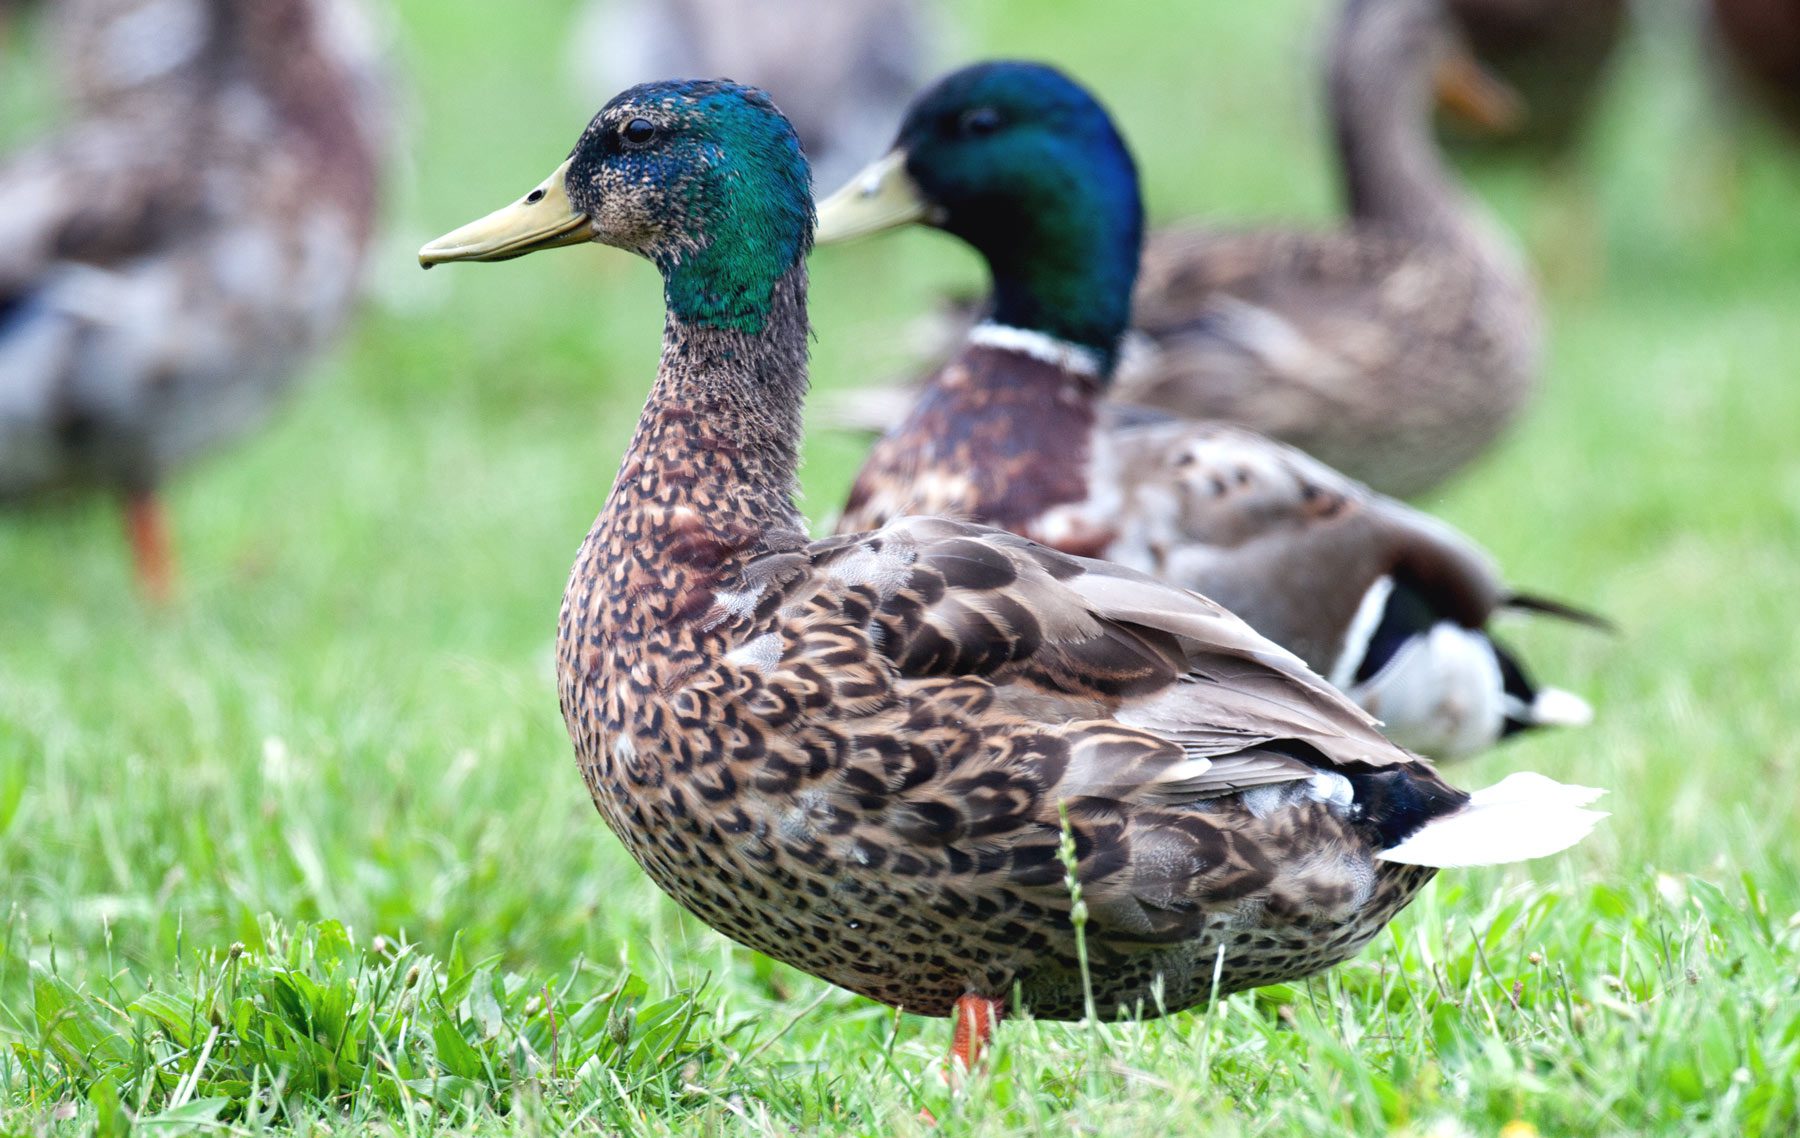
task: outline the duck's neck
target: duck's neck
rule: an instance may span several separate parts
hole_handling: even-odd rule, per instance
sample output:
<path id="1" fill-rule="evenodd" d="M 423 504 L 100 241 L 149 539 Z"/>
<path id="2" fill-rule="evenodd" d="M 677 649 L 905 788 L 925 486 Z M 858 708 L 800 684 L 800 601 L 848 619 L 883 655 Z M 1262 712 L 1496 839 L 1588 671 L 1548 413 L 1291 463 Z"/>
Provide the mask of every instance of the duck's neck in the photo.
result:
<path id="1" fill-rule="evenodd" d="M 988 263 L 993 283 L 993 309 L 988 323 L 1033 334 L 1071 346 L 1094 361 L 1101 385 L 1109 379 L 1128 323 L 1142 240 L 1142 218 L 1134 170 L 1122 153 L 1111 162 L 1094 162 L 1087 177 L 1072 185 L 1057 181 L 1036 200 L 1002 211 L 1004 215 L 962 220 L 965 238 L 975 244 Z"/>
<path id="2" fill-rule="evenodd" d="M 1461 233 L 1467 225 L 1467 199 L 1447 169 L 1432 133 L 1429 61 L 1418 53 L 1399 59 L 1391 43 L 1371 46 L 1371 36 L 1345 31 L 1334 48 L 1329 92 L 1331 113 L 1349 214 L 1354 220 L 1412 232 L 1444 234 Z M 1364 10 L 1380 6 L 1364 0 Z"/>
<path id="3" fill-rule="evenodd" d="M 732 562 L 765 550 L 770 539 L 786 540 L 806 526 L 794 503 L 807 365 L 806 269 L 802 259 L 775 282 L 762 325 L 753 332 L 667 315 L 659 372 L 601 520 L 633 518 L 641 544 L 619 553 L 676 560 L 704 573 L 728 570 Z"/>

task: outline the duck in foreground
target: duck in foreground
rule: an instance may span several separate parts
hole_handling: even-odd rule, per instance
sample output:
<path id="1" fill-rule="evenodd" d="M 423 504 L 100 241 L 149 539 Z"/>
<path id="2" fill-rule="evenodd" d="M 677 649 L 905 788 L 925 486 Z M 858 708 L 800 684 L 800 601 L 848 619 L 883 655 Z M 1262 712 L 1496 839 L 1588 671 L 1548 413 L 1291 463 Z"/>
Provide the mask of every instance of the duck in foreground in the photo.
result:
<path id="1" fill-rule="evenodd" d="M 994 283 L 989 316 L 924 384 L 909 415 L 877 443 L 854 484 L 839 530 L 861 532 L 908 513 L 950 514 L 1000 526 L 1066 551 L 1120 562 L 1216 600 L 1350 694 L 1402 745 L 1440 760 L 1466 756 L 1528 727 L 1587 722 L 1588 706 L 1572 694 L 1535 685 L 1514 656 L 1490 637 L 1486 626 L 1510 606 L 1565 608 L 1515 597 L 1480 550 L 1449 527 L 1353 481 L 1290 447 L 1229 424 L 1174 420 L 1107 401 L 1137 273 L 1143 221 L 1135 165 L 1111 118 L 1089 91 L 1051 67 L 1026 62 L 988 62 L 957 70 L 917 97 L 890 153 L 819 206 L 819 241 L 841 240 L 908 222 L 930 224 L 965 240 L 984 256 Z"/>
<path id="2" fill-rule="evenodd" d="M 0 163 L 0 504 L 31 502 L 78 490 L 108 490 L 123 497 L 141 585 L 153 599 L 169 595 L 174 554 L 157 495 L 167 476 L 189 458 L 260 423 L 314 354 L 332 340 L 352 308 L 377 204 L 382 102 L 376 68 L 337 0 L 68 0 L 47 14 L 62 42 L 63 81 L 78 114 L 54 135 Z"/>
<path id="3" fill-rule="evenodd" d="M 583 775 L 602 816 L 649 875 L 683 906 L 734 940 L 845 988 L 918 1014 L 959 1017 L 959 1055 L 968 1062 L 1012 993 L 1040 1017 L 1079 1018 L 1086 1003 L 1059 847 L 1067 824 L 1086 905 L 1094 1012 L 1181 1009 L 1220 993 L 1306 975 L 1350 957 L 1440 868 L 1549 855 L 1580 840 L 1601 816 L 1585 807 L 1600 793 L 1521 773 L 1471 796 L 1383 737 L 1370 719 L 1291 656 L 1210 601 L 1116 566 L 1069 556 L 1004 531 L 937 517 L 902 517 L 875 531 L 810 542 L 794 499 L 808 344 L 806 259 L 814 224 L 808 167 L 790 126 L 763 93 L 727 82 L 685 81 L 634 86 L 602 108 L 561 167 L 518 202 L 425 246 L 420 261 L 496 260 L 592 240 L 637 252 L 661 268 L 667 308 L 659 373 L 607 501 L 580 550 L 562 605 L 557 652 L 561 704 Z"/>

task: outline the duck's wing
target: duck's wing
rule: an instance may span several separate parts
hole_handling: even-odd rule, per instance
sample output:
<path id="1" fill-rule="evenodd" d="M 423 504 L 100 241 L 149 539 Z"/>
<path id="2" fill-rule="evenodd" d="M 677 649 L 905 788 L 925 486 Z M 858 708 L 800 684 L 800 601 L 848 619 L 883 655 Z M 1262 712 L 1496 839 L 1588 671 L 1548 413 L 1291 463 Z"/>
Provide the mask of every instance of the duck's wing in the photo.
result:
<path id="1" fill-rule="evenodd" d="M 872 533 L 830 539 L 768 564 L 764 576 L 731 596 L 754 595 L 780 623 L 782 659 L 791 657 L 799 627 L 843 606 L 863 623 L 873 667 L 891 668 L 901 686 L 980 680 L 990 709 L 1025 728 L 1092 735 L 1093 747 L 1076 747 L 1110 768 L 1128 752 L 1137 757 L 1103 776 L 1072 763 L 1064 776 L 1085 791 L 1102 782 L 1125 802 L 1142 793 L 1165 798 L 1175 784 L 1195 798 L 1224 793 L 1243 785 L 1303 779 L 1328 766 L 1365 770 L 1417 761 L 1384 737 L 1373 720 L 1290 654 L 1212 601 L 1117 565 L 1066 555 L 1005 531 L 936 517 L 903 517 Z M 744 652 L 774 651 L 778 644 L 767 642 Z"/>
<path id="2" fill-rule="evenodd" d="M 1412 494 L 1429 487 L 1479 454 L 1507 422 L 1531 386 L 1539 338 L 1534 303 L 1525 274 L 1497 238 L 1477 234 L 1473 244 L 1430 241 L 1371 228 L 1330 232 L 1156 233 L 1148 245 L 1134 305 L 1143 351 L 1128 354 L 1115 386 L 1120 398 L 1166 408 L 1188 417 L 1235 422 L 1287 441 L 1389 493 Z"/>
<path id="3" fill-rule="evenodd" d="M 1460 532 L 1417 510 L 1378 494 L 1296 450 L 1248 431 L 1220 425 L 1171 423 L 1115 430 L 1110 448 L 1120 456 L 1118 534 L 1110 555 L 1186 588 L 1202 591 L 1296 654 L 1384 721 L 1388 733 L 1408 746 L 1439 759 L 1467 755 L 1527 726 L 1583 724 L 1590 714 L 1584 702 L 1564 692 L 1536 686 L 1517 657 L 1491 637 L 1488 623 L 1505 607 L 1531 608 L 1508 591 L 1492 559 Z"/>
<path id="4" fill-rule="evenodd" d="M 1378 384 L 1407 350 L 1441 337 L 1454 336 L 1475 299 L 1474 281 L 1465 261 L 1423 242 L 1374 232 L 1228 231 L 1191 229 L 1158 231 L 1147 243 L 1134 302 L 1135 327 L 1162 351 L 1151 368 L 1123 378 L 1126 396 L 1146 385 L 1171 388 L 1158 403 L 1197 417 L 1258 421 L 1231 414 L 1233 403 L 1255 397 L 1254 383 L 1292 385 L 1294 393 L 1263 393 L 1264 400 L 1305 398 L 1348 405 L 1369 392 L 1351 382 Z"/>
<path id="5" fill-rule="evenodd" d="M 1214 598 L 1327 674 L 1365 597 L 1380 578 L 1394 576 L 1420 595 L 1437 616 L 1473 628 L 1484 626 L 1505 594 L 1492 560 L 1464 536 L 1419 511 L 1377 493 L 1298 450 L 1256 433 L 1218 423 L 1150 422 L 1135 426 L 1129 411 L 1108 437 L 1117 460 L 1122 506 L 1112 557 Z"/>
<path id="6" fill-rule="evenodd" d="M 1442 827 L 1461 827 L 1473 800 L 1381 734 L 1373 720 L 1294 658 L 1211 601 L 1114 565 L 1068 556 L 1003 531 L 937 518 L 907 517 L 875 530 L 764 554 L 714 602 L 710 621 L 730 647 L 675 695 L 671 714 L 709 725 L 691 750 L 705 754 L 723 737 L 742 758 L 724 776 L 698 767 L 689 773 L 701 798 L 739 796 L 745 815 L 735 824 L 816 863 L 830 860 L 943 882 L 947 912 L 966 913 L 974 898 L 1014 898 L 1054 913 L 1068 908 L 1057 852 L 1066 819 L 1073 832 L 1100 944 L 1165 943 L 1192 936 L 1213 910 L 1284 895 L 1304 909 L 1366 895 L 1372 856 Z M 1559 806 L 1538 825 L 1519 826 L 1516 811 L 1466 844 L 1450 833 L 1421 848 L 1418 865 L 1506 861 L 1569 845 L 1593 826 L 1590 814 Z"/>

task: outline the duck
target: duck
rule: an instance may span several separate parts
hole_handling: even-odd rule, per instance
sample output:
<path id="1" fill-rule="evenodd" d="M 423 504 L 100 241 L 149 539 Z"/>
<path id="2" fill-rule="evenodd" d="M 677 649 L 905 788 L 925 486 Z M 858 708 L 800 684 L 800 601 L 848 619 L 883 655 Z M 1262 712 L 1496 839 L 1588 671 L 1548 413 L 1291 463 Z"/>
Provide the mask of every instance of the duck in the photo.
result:
<path id="1" fill-rule="evenodd" d="M 1586 723 L 1592 712 L 1578 696 L 1534 684 L 1517 658 L 1488 632 L 1491 622 L 1520 605 L 1572 615 L 1576 610 L 1513 593 L 1488 557 L 1467 538 L 1417 510 L 1377 493 L 1290 446 L 1228 423 L 1178 419 L 1109 400 L 1128 324 L 1144 228 L 1136 164 L 1112 117 L 1092 92 L 1053 66 L 1023 61 L 989 61 L 956 70 L 922 93 L 908 111 L 892 149 L 819 206 L 817 240 L 824 245 L 909 223 L 923 223 L 958 237 L 984 258 L 994 285 L 986 319 L 971 330 L 961 349 L 925 381 L 911 410 L 872 450 L 853 484 L 838 530 L 864 532 L 913 512 L 949 514 L 1003 527 L 1066 552 L 1112 560 L 1219 602 L 1352 696 L 1402 745 L 1441 761 L 1465 757 L 1532 727 Z"/>
<path id="2" fill-rule="evenodd" d="M 945 38 L 947 14 L 931 0 L 594 0 L 579 9 L 571 46 L 570 68 L 580 89 L 593 92 L 597 102 L 625 85 L 664 76 L 728 74 L 769 91 L 796 125 L 818 178 L 832 181 L 846 176 L 885 140 L 881 135 L 928 76 L 932 45 Z"/>
<path id="3" fill-rule="evenodd" d="M 1710 23 L 1715 54 L 1723 57 L 1736 80 L 1737 89 L 1757 103 L 1792 137 L 1800 140 L 1800 8 L 1780 0 L 1710 0 Z"/>
<path id="4" fill-rule="evenodd" d="M 1220 994 L 1313 973 L 1354 955 L 1441 867 L 1508 862 L 1563 850 L 1593 830 L 1597 792 L 1524 771 L 1469 794 L 1387 739 L 1360 708 L 1218 604 L 1120 566 L 1062 553 L 1010 532 L 942 516 L 908 515 L 870 532 L 812 539 L 795 499 L 809 365 L 808 264 L 815 222 L 808 164 L 792 126 L 763 91 L 725 80 L 669 80 L 627 88 L 598 111 L 561 164 L 521 198 L 422 247 L 421 265 L 498 261 L 595 242 L 643 256 L 661 272 L 665 310 L 658 372 L 611 487 L 578 553 L 561 603 L 556 650 L 559 700 L 581 774 L 602 819 L 650 878 L 684 908 L 730 939 L 840 987 L 915 1014 L 956 1019 L 955 1060 L 974 1064 L 1001 1015 L 1020 1005 L 1049 1020 L 1177 1010 Z"/>
<path id="5" fill-rule="evenodd" d="M 1189 418 L 1229 422 L 1288 443 L 1381 493 L 1413 499 L 1434 490 L 1485 452 L 1529 403 L 1541 364 L 1542 324 L 1535 285 L 1515 243 L 1451 176 L 1431 134 L 1432 107 L 1440 101 L 1497 131 L 1506 129 L 1516 110 L 1508 94 L 1459 47 L 1440 0 L 1343 0 L 1328 50 L 1330 107 L 1349 216 L 1337 229 L 1235 228 L 1189 223 L 1150 232 L 1144 246 L 1133 306 L 1134 324 L 1111 387 L 1115 399 Z M 890 428 L 914 397 L 889 383 L 828 409 L 833 424 L 877 433 Z M 969 322 L 969 306 L 953 302 L 947 324 L 959 330 Z"/>
<path id="6" fill-rule="evenodd" d="M 1460 76 L 1462 64 L 1441 0 L 1344 0 L 1329 47 L 1329 109 L 1349 216 L 1337 230 L 1182 227 L 1155 232 L 1145 247 L 1135 306 L 1136 326 L 1148 349 L 1117 380 L 1120 398 L 1192 417 L 1230 421 L 1280 439 L 1383 493 L 1409 499 L 1433 490 L 1485 453 L 1522 412 L 1535 388 L 1542 356 L 1542 319 L 1534 283 L 1515 243 L 1453 177 L 1431 133 L 1434 77 L 1441 66 Z"/>
<path id="7" fill-rule="evenodd" d="M 350 317 L 377 209 L 386 90 L 370 45 L 345 18 L 346 0 L 66 0 L 50 13 L 71 113 L 68 122 L 0 163 L 0 504 L 21 506 L 95 491 L 122 499 L 139 582 L 151 599 L 168 599 L 175 578 L 173 542 L 158 491 L 191 459 L 260 424 Z"/>
<path id="8" fill-rule="evenodd" d="M 1513 122 L 1498 131 L 1478 121 L 1456 141 L 1458 147 L 1533 152 L 1554 163 L 1568 162 L 1582 141 L 1604 93 L 1615 57 L 1628 25 L 1628 0 L 1447 0 L 1453 23 L 1474 59 L 1516 99 L 1520 109 Z"/>

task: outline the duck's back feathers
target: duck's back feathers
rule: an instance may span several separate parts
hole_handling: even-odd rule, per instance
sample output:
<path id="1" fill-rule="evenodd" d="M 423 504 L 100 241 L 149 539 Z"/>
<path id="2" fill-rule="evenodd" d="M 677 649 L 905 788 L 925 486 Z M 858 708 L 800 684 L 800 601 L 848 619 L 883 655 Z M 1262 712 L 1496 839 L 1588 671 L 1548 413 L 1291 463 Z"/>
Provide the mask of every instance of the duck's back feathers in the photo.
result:
<path id="1" fill-rule="evenodd" d="M 1387 493 L 1407 495 L 1427 489 L 1483 451 L 1511 420 L 1533 384 L 1540 342 L 1536 304 L 1524 270 L 1504 241 L 1478 228 L 1455 238 L 1386 232 L 1381 227 L 1361 226 L 1338 232 L 1173 230 L 1154 233 L 1146 247 L 1135 304 L 1136 326 L 1147 346 L 1118 377 L 1118 397 L 1194 417 L 1238 423 L 1297 446 L 1328 464 Z"/>
<path id="2" fill-rule="evenodd" d="M 1367 489 L 1298 451 L 1253 433 L 1221 425 L 1163 422 L 1116 430 L 1106 440 L 1118 463 L 1117 530 L 1105 554 L 1173 583 L 1203 592 L 1297 655 L 1382 721 L 1390 738 L 1440 760 L 1470 755 L 1524 728 L 1585 722 L 1587 705 L 1567 692 L 1537 688 L 1514 655 L 1490 635 L 1490 623 L 1516 603 L 1489 557 L 1459 533 L 1417 510 Z"/>
<path id="3" fill-rule="evenodd" d="M 928 1014 L 944 1014 L 964 991 L 1022 988 L 1037 1015 L 1078 1016 L 1083 1007 L 1057 847 L 1067 813 L 1092 914 L 1088 934 L 1101 1007 L 1126 1007 L 1159 983 L 1171 1009 L 1205 998 L 1222 945 L 1226 991 L 1320 968 L 1353 953 L 1426 879 L 1417 869 L 1379 869 L 1373 855 L 1462 810 L 1469 797 L 1382 736 L 1372 719 L 1293 658 L 1212 602 L 1114 565 L 1068 556 L 999 530 L 939 518 L 903 517 L 880 529 L 755 558 L 701 619 L 719 654 L 684 668 L 649 717 L 709 734 L 674 746 L 665 787 L 638 746 L 599 738 L 582 748 L 597 800 L 609 811 L 636 785 L 637 813 L 611 815 L 621 836 L 664 886 L 732 937 L 860 992 Z M 702 873 L 680 867 L 703 856 L 747 859 L 729 873 L 779 882 L 781 865 L 834 866 L 829 902 L 797 899 L 792 929 L 695 886 Z M 713 788 L 734 788 L 721 847 L 686 836 Z M 913 943 L 927 954 L 898 972 L 859 946 Z M 565 672 L 565 707 L 581 707 L 581 673 Z M 1304 931 L 1318 920 L 1345 930 L 1325 942 Z"/>

